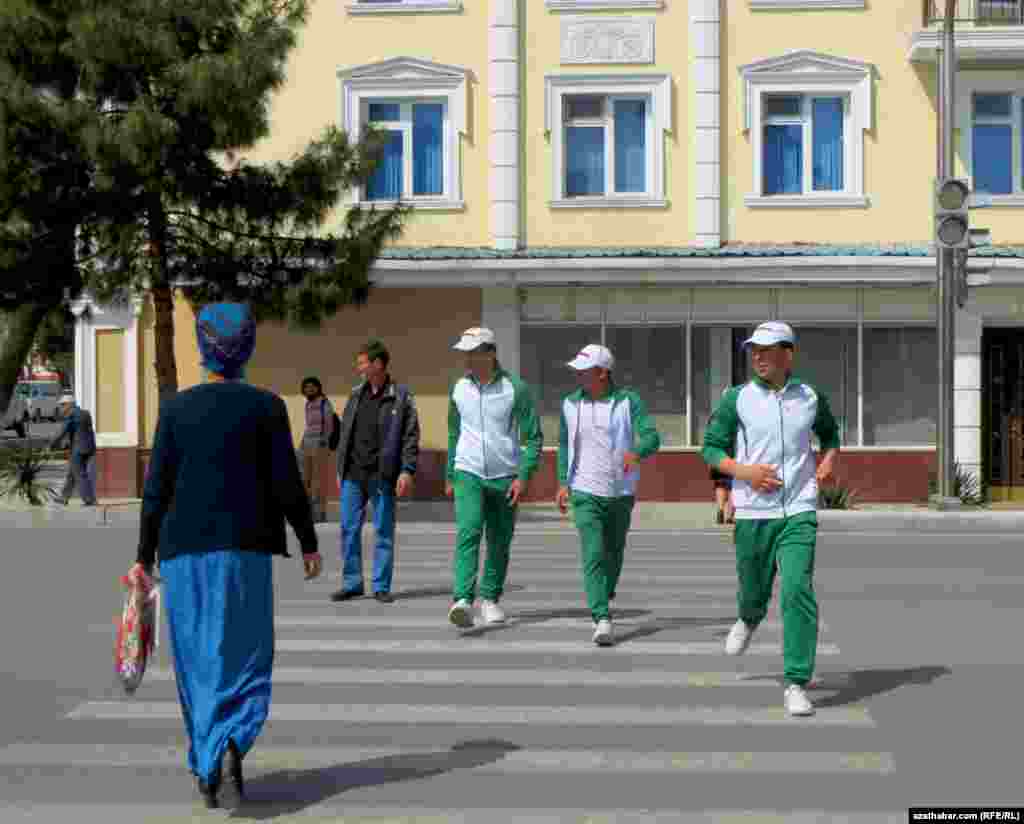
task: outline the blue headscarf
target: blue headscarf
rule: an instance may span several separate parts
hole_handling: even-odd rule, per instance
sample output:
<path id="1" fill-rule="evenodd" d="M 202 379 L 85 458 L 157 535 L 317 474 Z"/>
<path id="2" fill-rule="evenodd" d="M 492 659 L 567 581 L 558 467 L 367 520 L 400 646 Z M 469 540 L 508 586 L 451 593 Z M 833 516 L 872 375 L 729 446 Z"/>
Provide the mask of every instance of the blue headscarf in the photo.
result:
<path id="1" fill-rule="evenodd" d="M 256 326 L 247 307 L 239 303 L 219 303 L 208 305 L 201 310 L 196 320 L 196 332 L 202 367 L 230 379 L 240 378 L 244 367 L 254 352 Z"/>

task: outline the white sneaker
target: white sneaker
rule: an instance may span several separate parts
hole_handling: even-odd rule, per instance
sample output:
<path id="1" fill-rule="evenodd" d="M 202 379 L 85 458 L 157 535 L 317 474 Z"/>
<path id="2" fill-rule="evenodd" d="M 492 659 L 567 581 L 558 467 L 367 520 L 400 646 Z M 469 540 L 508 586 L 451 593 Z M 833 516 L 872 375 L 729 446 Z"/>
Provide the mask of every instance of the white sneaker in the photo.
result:
<path id="1" fill-rule="evenodd" d="M 491 601 L 483 600 L 481 604 L 481 611 L 483 620 L 485 624 L 497 624 L 504 623 L 506 619 L 505 613 L 497 603 Z"/>
<path id="2" fill-rule="evenodd" d="M 813 715 L 815 711 L 813 706 L 802 687 L 793 683 L 785 689 L 785 708 L 787 713 L 792 716 L 808 716 Z"/>
<path id="3" fill-rule="evenodd" d="M 740 618 L 733 626 L 726 640 L 725 647 L 726 654 L 734 656 L 743 654 L 749 646 L 754 630 Z"/>
<path id="4" fill-rule="evenodd" d="M 469 601 L 465 599 L 461 599 L 453 604 L 449 611 L 448 617 L 450 622 L 454 625 L 460 628 L 471 628 L 474 624 L 472 611 L 472 607 Z"/>
<path id="5" fill-rule="evenodd" d="M 609 619 L 601 619 L 595 625 L 595 631 L 593 637 L 593 641 L 596 645 L 603 646 L 611 646 L 614 642 L 612 624 Z"/>

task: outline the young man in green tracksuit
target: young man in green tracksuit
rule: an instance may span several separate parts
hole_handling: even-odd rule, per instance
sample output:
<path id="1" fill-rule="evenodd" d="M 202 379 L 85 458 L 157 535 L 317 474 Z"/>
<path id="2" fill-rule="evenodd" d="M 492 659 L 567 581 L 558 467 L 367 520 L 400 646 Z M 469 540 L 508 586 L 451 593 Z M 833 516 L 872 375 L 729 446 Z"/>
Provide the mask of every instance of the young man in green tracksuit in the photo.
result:
<path id="1" fill-rule="evenodd" d="M 581 563 L 587 600 L 595 626 L 593 641 L 602 647 L 615 643 L 608 601 L 614 598 L 623 563 L 624 551 L 639 478 L 639 461 L 655 453 L 660 448 L 660 437 L 642 401 L 633 390 L 615 387 L 612 378 L 614 359 L 609 349 L 599 345 L 587 345 L 568 365 L 576 371 L 581 388 L 562 399 L 557 466 L 559 485 L 557 504 L 564 515 L 570 502 L 581 541 Z"/>
<path id="2" fill-rule="evenodd" d="M 497 361 L 494 332 L 484 328 L 473 328 L 465 331 L 453 348 L 465 353 L 467 373 L 452 386 L 449 399 L 446 496 L 454 496 L 457 526 L 453 602 L 448 614 L 450 622 L 461 629 L 474 626 L 472 607 L 475 596 L 481 538 L 486 527 L 488 548 L 480 590 L 482 619 L 486 625 L 504 622 L 506 616 L 498 603 L 503 593 L 518 505 L 538 464 L 543 438 L 532 394 L 523 380 L 505 371 Z"/>
<path id="3" fill-rule="evenodd" d="M 818 633 L 818 608 L 813 583 L 816 540 L 818 483 L 831 479 L 840 445 L 837 426 L 824 393 L 792 375 L 795 340 L 793 330 L 785 323 L 772 321 L 761 324 L 744 344 L 750 347 L 754 377 L 749 383 L 727 390 L 713 415 L 705 435 L 702 456 L 707 465 L 732 478 L 736 521 L 735 534 L 739 583 L 738 602 L 739 617 L 726 640 L 726 654 L 737 655 L 746 651 L 755 629 L 765 616 L 777 569 L 781 578 L 780 608 L 784 635 L 785 708 L 790 715 L 811 715 L 815 711 L 804 690 L 814 672 Z M 818 436 L 823 455 L 817 470 L 811 444 L 812 433 Z"/>

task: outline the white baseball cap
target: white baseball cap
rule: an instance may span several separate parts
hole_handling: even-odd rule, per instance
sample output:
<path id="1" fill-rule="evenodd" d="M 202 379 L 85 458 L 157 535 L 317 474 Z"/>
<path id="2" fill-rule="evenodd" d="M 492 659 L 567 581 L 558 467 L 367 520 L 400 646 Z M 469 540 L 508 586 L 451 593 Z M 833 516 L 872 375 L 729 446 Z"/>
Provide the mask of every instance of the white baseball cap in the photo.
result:
<path id="1" fill-rule="evenodd" d="M 73 404 L 75 403 L 75 399 L 74 395 L 65 393 L 59 399 L 58 403 L 63 404 L 68 403 Z"/>
<path id="2" fill-rule="evenodd" d="M 787 343 L 795 345 L 795 334 L 789 325 L 780 321 L 767 321 L 758 326 L 751 337 L 744 341 L 744 347 L 753 344 L 763 346 L 770 346 L 782 343 Z"/>
<path id="3" fill-rule="evenodd" d="M 472 351 L 485 344 L 495 345 L 495 336 L 492 330 L 487 328 L 476 327 L 465 330 L 460 339 L 453 348 L 460 351 Z"/>
<path id="4" fill-rule="evenodd" d="M 614 359 L 610 350 L 603 346 L 595 344 L 591 344 L 584 347 L 572 361 L 568 362 L 568 366 L 578 371 L 584 371 L 591 368 L 597 367 L 611 370 L 614 365 Z"/>

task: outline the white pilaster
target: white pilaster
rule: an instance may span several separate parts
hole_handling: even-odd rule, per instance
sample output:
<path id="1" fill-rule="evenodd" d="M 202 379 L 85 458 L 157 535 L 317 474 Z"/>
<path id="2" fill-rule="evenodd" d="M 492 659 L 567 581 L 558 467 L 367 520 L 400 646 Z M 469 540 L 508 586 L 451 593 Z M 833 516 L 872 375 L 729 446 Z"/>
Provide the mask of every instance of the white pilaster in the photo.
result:
<path id="1" fill-rule="evenodd" d="M 490 219 L 492 242 L 496 249 L 517 249 L 520 244 L 520 52 L 519 0 L 491 0 L 489 27 L 489 66 L 488 79 L 491 121 L 490 142 Z M 518 361 L 518 343 L 516 348 Z"/>
<path id="2" fill-rule="evenodd" d="M 695 145 L 693 170 L 695 182 L 695 232 L 697 245 L 704 247 L 718 247 L 721 243 L 720 219 L 721 209 L 720 182 L 721 178 L 720 155 L 720 81 L 721 67 L 720 50 L 721 0 L 690 0 L 691 83 L 695 97 Z"/>
<path id="3" fill-rule="evenodd" d="M 88 303 L 84 300 L 77 300 L 72 303 L 71 310 L 75 318 L 74 349 L 74 365 L 73 390 L 81 404 L 83 388 L 87 385 L 92 385 L 92 377 L 94 373 L 94 366 L 87 358 L 87 350 L 86 343 L 88 336 L 89 324 Z"/>
<path id="4" fill-rule="evenodd" d="M 520 322 L 521 310 L 519 292 L 517 287 L 498 286 L 482 288 L 482 325 L 493 330 L 495 334 L 499 360 L 502 366 L 514 374 L 518 374 L 520 366 Z"/>
<path id="5" fill-rule="evenodd" d="M 965 470 L 979 476 L 981 471 L 982 339 L 982 316 L 968 311 L 957 311 L 956 316 L 954 362 L 954 460 Z"/>

